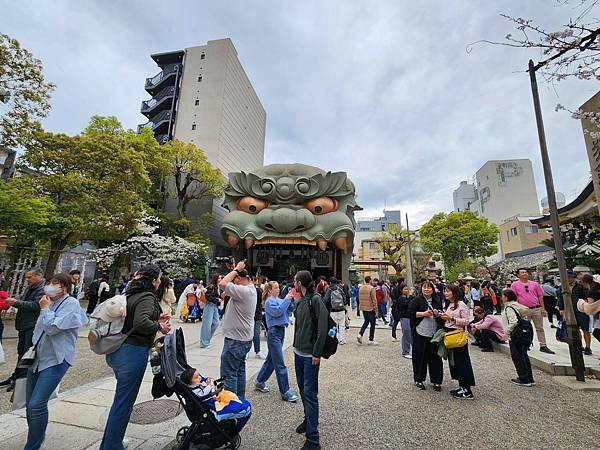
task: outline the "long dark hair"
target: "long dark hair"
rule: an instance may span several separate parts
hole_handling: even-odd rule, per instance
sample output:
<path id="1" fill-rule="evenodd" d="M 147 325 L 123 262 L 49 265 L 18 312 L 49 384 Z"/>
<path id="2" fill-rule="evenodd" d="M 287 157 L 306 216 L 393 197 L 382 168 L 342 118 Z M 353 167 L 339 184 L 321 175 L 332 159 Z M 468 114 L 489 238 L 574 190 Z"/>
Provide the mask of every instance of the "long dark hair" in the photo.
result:
<path id="1" fill-rule="evenodd" d="M 450 291 L 452 293 L 453 301 L 448 303 L 448 305 L 452 303 L 454 309 L 458 308 L 458 303 L 463 300 L 463 294 L 461 293 L 461 289 L 457 286 L 452 284 L 446 286 L 445 289 Z"/>
<path id="2" fill-rule="evenodd" d="M 295 278 L 307 291 L 307 293 L 312 293 L 314 290 L 314 284 L 311 273 L 309 271 L 305 270 L 300 270 L 302 271 L 297 272 L 295 276 Z"/>
<path id="3" fill-rule="evenodd" d="M 144 292 L 149 292 L 156 293 L 156 290 L 152 282 L 160 276 L 161 272 L 160 268 L 156 265 L 152 264 L 149 264 L 142 267 L 137 273 L 136 277 L 131 281 L 129 289 L 127 291 L 127 297 L 137 293 Z"/>
<path id="4" fill-rule="evenodd" d="M 170 280 L 168 276 L 162 275 L 161 278 L 161 282 L 157 290 L 156 291 L 157 298 L 160 300 L 163 298 L 170 284 Z"/>

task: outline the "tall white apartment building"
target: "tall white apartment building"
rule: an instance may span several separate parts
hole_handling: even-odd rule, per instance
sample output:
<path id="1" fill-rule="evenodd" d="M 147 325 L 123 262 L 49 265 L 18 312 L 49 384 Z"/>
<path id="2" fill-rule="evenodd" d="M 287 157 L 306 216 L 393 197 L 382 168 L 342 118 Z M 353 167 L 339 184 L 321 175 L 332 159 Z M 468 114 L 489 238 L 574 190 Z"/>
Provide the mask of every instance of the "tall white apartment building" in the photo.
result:
<path id="1" fill-rule="evenodd" d="M 202 150 L 212 165 L 221 171 L 226 178 L 229 172 L 253 170 L 264 165 L 264 152 L 266 113 L 238 58 L 236 49 L 230 39 L 212 40 L 203 45 L 172 52 L 155 54 L 151 56 L 161 70 L 157 75 L 146 80 L 146 90 L 153 98 L 142 103 L 141 111 L 149 120 L 139 127 L 151 127 L 159 143 L 163 144 L 175 139 L 194 144 Z M 209 203 L 195 203 L 188 208 L 188 215 L 193 219 L 206 212 L 212 212 L 215 222 L 211 236 L 218 243 L 221 239 L 218 230 L 226 211 L 220 206 L 221 198 Z M 175 208 L 174 201 L 168 201 L 164 208 L 168 212 L 173 212 Z"/>
<path id="2" fill-rule="evenodd" d="M 459 186 L 453 193 L 453 202 L 454 210 L 459 212 L 472 209 L 472 205 L 477 201 L 477 194 L 475 185 L 471 184 L 466 181 L 461 181 Z"/>

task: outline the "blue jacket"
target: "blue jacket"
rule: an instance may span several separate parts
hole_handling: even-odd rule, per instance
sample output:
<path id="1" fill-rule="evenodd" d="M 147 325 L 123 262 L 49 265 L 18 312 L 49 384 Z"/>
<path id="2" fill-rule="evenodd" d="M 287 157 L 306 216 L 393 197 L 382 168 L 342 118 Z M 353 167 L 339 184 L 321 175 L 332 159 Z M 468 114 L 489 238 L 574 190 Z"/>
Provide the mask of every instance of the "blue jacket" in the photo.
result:
<path id="1" fill-rule="evenodd" d="M 265 316 L 268 328 L 275 326 L 287 326 L 289 322 L 288 314 L 288 310 L 292 301 L 286 298 L 282 299 L 272 297 L 268 297 L 265 303 Z"/>

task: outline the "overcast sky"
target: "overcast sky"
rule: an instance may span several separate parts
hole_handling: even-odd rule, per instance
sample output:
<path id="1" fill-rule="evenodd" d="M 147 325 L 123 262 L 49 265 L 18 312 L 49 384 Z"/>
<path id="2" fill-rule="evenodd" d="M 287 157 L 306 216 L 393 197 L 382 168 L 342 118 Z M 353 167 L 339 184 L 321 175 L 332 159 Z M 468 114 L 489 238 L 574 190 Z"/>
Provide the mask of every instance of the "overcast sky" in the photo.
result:
<path id="1" fill-rule="evenodd" d="M 425 222 L 433 213 L 452 210 L 452 193 L 461 180 L 471 180 L 476 170 L 490 159 L 530 158 L 533 162 L 539 199 L 545 195 L 528 75 L 524 71 L 529 58 L 539 59 L 539 52 L 482 44 L 467 53 L 466 44 L 482 39 L 501 40 L 515 29 L 498 15 L 502 13 L 530 18 L 553 30 L 578 13 L 570 7 L 557 7 L 553 0 L 475 1 L 326 0 L 284 1 L 66 1 L 3 1 L 0 30 L 14 37 L 43 61 L 46 77 L 58 86 L 52 97 L 52 112 L 44 124 L 47 129 L 75 134 L 81 131 L 92 115 L 116 115 L 128 129 L 146 121 L 139 112 L 141 100 L 149 98 L 143 88 L 145 78 L 159 71 L 148 55 L 203 44 L 209 40 L 231 37 L 238 55 L 267 112 L 265 163 L 299 162 L 347 172 L 356 185 L 364 216 L 378 216 L 385 206 L 407 212 L 415 225 Z M 588 181 L 589 170 L 580 123 L 564 112 L 554 112 L 557 102 L 575 109 L 598 91 L 598 82 L 572 82 L 539 86 L 556 188 L 572 200 Z"/>

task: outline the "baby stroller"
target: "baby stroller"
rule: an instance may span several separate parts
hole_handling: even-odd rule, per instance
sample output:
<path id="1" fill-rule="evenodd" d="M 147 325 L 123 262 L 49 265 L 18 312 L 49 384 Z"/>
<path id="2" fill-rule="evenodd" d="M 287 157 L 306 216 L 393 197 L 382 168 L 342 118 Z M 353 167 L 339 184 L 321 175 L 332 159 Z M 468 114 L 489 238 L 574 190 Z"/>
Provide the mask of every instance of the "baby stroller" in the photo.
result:
<path id="1" fill-rule="evenodd" d="M 164 396 L 170 396 L 175 393 L 191 424 L 179 429 L 176 436 L 178 450 L 213 449 L 221 448 L 232 449 L 238 449 L 241 443 L 241 438 L 235 427 L 235 420 L 226 420 L 219 422 L 204 401 L 214 395 L 212 394 L 202 397 L 197 396 L 193 391 L 178 378 L 183 371 L 188 368 L 183 331 L 180 328 L 160 339 L 163 343 L 162 347 L 153 354 L 150 361 L 154 375 L 152 390 L 152 394 L 155 399 Z"/>
<path id="2" fill-rule="evenodd" d="M 185 323 L 190 322 L 194 323 L 201 318 L 201 310 L 199 302 L 197 297 L 195 293 L 188 293 L 186 297 L 186 301 L 182 308 L 181 315 Z"/>

